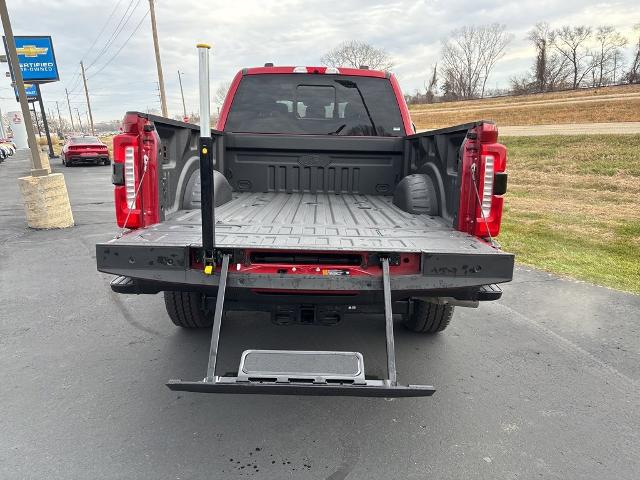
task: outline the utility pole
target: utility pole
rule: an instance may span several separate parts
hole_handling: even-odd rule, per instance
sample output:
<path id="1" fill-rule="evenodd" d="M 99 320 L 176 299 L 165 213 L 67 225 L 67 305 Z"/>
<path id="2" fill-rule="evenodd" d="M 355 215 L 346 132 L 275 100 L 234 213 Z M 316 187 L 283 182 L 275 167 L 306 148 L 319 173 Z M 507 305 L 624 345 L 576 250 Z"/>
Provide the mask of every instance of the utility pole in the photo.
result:
<path id="1" fill-rule="evenodd" d="M 154 46 L 157 69 L 161 103 L 162 114 L 164 117 L 168 117 L 168 112 L 167 108 L 165 90 L 160 55 L 158 38 L 154 5 L 154 0 L 149 0 L 151 21 Z"/>
<path id="2" fill-rule="evenodd" d="M 27 138 L 32 158 L 32 167 L 31 174 L 35 177 L 48 175 L 48 170 L 43 167 L 35 136 L 34 130 L 27 99 L 24 84 L 22 73 L 16 49 L 15 41 L 9 16 L 7 7 L 6 0 L 0 0 L 0 15 L 5 35 L 7 51 L 10 59 L 16 85 L 18 92 L 19 100 L 27 134 Z"/>
<path id="3" fill-rule="evenodd" d="M 34 104 L 32 104 L 32 112 L 34 117 L 37 130 L 38 136 L 41 136 L 42 134 L 40 125 L 36 109 Z"/>
<path id="4" fill-rule="evenodd" d="M 40 84 L 36 83 L 36 88 L 41 115 L 42 120 L 46 138 L 49 150 L 49 158 L 54 158 L 55 154 L 53 148 L 49 129 L 47 117 L 45 112 L 44 105 L 42 98 L 42 92 L 41 94 Z M 35 111 L 35 105 L 34 108 Z"/>
<path id="5" fill-rule="evenodd" d="M 183 119 L 187 117 L 185 102 L 184 97 L 183 88 L 181 80 L 181 73 L 178 69 L 178 75 L 180 88 L 182 100 L 183 108 Z"/>
<path id="6" fill-rule="evenodd" d="M 58 115 L 59 127 L 59 134 L 61 134 L 63 130 L 63 125 L 60 112 L 59 107 L 58 101 L 56 101 L 56 106 Z"/>
<path id="7" fill-rule="evenodd" d="M 81 119 L 78 108 L 76 106 L 75 109 L 77 114 L 77 118 L 80 128 L 80 130 L 83 134 L 83 128 L 82 124 Z"/>
<path id="8" fill-rule="evenodd" d="M 84 66 L 82 60 L 80 63 L 82 74 L 86 99 L 91 130 L 92 135 L 95 135 L 94 125 L 93 120 L 90 102 L 86 79 Z"/>
<path id="9" fill-rule="evenodd" d="M 65 87 L 65 90 L 68 106 L 70 116 L 72 131 L 76 131 L 73 118 L 72 111 L 69 99 L 69 94 L 67 89 Z"/>

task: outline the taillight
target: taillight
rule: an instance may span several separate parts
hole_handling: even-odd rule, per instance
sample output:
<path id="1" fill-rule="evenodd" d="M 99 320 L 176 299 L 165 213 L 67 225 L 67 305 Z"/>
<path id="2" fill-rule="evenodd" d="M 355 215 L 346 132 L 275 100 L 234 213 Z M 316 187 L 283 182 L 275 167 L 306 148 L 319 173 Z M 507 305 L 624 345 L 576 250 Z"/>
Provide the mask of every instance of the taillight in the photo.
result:
<path id="1" fill-rule="evenodd" d="M 160 213 L 158 183 L 157 156 L 158 140 L 152 124 L 145 118 L 135 113 L 128 113 L 125 117 L 123 123 L 124 133 L 114 136 L 113 147 L 113 180 L 117 225 L 122 228 L 134 229 L 148 226 L 160 221 Z"/>
<path id="2" fill-rule="evenodd" d="M 483 162 L 484 166 L 483 177 L 482 202 L 481 204 L 482 212 L 486 217 L 490 215 L 492 202 L 493 192 L 494 166 L 494 157 L 490 155 L 484 157 Z"/>
<path id="3" fill-rule="evenodd" d="M 138 188 L 138 179 L 136 161 L 138 149 L 137 142 L 137 137 L 129 134 L 122 134 L 114 137 L 114 195 L 117 223 L 119 227 L 132 229 L 139 228 L 142 224 L 142 216 L 140 206 L 140 198 L 135 195 Z M 116 181 L 116 171 L 119 179 Z"/>
<path id="4" fill-rule="evenodd" d="M 504 199 L 502 195 L 505 191 L 498 191 L 496 181 L 497 175 L 505 175 L 506 165 L 506 147 L 492 140 L 497 140 L 497 130 L 495 136 L 481 137 L 480 152 L 480 170 L 481 174 L 477 184 L 480 200 L 476 213 L 475 227 L 473 234 L 480 237 L 497 236 L 500 230 Z"/>
<path id="5" fill-rule="evenodd" d="M 471 130 L 464 147 L 462 163 L 460 174 L 461 178 L 460 204 L 458 214 L 458 229 L 480 237 L 494 237 L 499 234 L 503 207 L 503 195 L 506 189 L 506 148 L 497 142 L 498 131 L 494 124 L 484 123 Z"/>
<path id="6" fill-rule="evenodd" d="M 126 194 L 127 205 L 129 209 L 134 209 L 136 198 L 136 190 L 137 186 L 136 183 L 135 160 L 135 150 L 133 146 L 126 146 L 124 149 L 124 178 Z"/>

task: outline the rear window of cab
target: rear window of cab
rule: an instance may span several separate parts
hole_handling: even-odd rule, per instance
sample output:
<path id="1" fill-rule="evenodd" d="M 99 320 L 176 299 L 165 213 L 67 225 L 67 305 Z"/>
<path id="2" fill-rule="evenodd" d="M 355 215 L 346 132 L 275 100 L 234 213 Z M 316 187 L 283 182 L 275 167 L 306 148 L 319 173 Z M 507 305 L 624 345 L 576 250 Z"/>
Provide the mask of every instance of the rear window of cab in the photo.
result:
<path id="1" fill-rule="evenodd" d="M 390 82 L 387 78 L 351 76 L 290 74 L 244 75 L 234 97 L 224 130 L 229 132 L 248 133 L 286 133 L 297 134 L 365 136 L 403 136 L 403 127 L 400 109 Z"/>

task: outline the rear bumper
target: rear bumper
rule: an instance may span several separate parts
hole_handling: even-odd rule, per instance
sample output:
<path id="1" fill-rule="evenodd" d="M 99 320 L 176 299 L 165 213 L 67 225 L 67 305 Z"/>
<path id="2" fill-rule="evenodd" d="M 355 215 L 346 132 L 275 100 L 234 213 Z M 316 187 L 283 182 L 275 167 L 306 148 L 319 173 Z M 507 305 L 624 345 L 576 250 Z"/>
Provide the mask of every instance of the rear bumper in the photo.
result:
<path id="1" fill-rule="evenodd" d="M 85 162 L 102 161 L 109 160 L 109 154 L 75 155 L 70 155 L 66 154 L 67 161 L 76 162 Z"/>
<path id="2" fill-rule="evenodd" d="M 201 270 L 190 268 L 189 246 L 136 246 L 107 243 L 95 246 L 98 271 L 133 278 L 139 287 L 138 293 L 155 293 L 165 290 L 189 290 L 216 291 L 220 277 L 216 275 L 204 275 Z M 418 296 L 436 292 L 440 295 L 449 290 L 463 290 L 490 284 L 509 282 L 512 278 L 514 266 L 514 255 L 496 250 L 489 253 L 468 254 L 460 253 L 422 253 L 420 274 L 391 276 L 391 285 L 394 295 Z M 260 274 L 236 272 L 232 261 L 227 280 L 227 287 L 232 291 L 242 290 L 261 291 L 304 291 L 311 295 L 315 292 L 342 292 L 349 291 L 374 294 L 383 290 L 382 276 L 336 276 L 285 274 Z"/>

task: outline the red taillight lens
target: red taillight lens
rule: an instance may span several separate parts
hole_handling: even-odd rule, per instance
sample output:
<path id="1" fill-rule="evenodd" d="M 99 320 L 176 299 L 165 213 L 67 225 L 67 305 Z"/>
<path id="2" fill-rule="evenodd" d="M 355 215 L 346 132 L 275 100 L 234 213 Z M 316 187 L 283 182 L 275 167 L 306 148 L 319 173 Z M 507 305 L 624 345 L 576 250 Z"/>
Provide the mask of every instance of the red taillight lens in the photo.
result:
<path id="1" fill-rule="evenodd" d="M 504 198 L 494 194 L 494 186 L 496 174 L 504 172 L 506 168 L 506 148 L 502 145 L 498 143 L 492 143 L 486 144 L 482 143 L 479 167 L 479 174 L 478 191 L 480 198 L 480 204 L 477 209 L 474 235 L 484 237 L 490 236 L 494 237 L 499 234 L 501 222 Z"/>
<path id="2" fill-rule="evenodd" d="M 136 196 L 139 182 L 139 177 L 137 161 L 138 156 L 137 135 L 121 134 L 114 137 L 114 164 L 122 166 L 113 168 L 123 168 L 123 173 L 124 185 L 116 185 L 114 191 L 114 195 L 117 223 L 119 227 L 134 229 L 142 226 L 142 217 L 141 202 L 140 195 Z"/>

